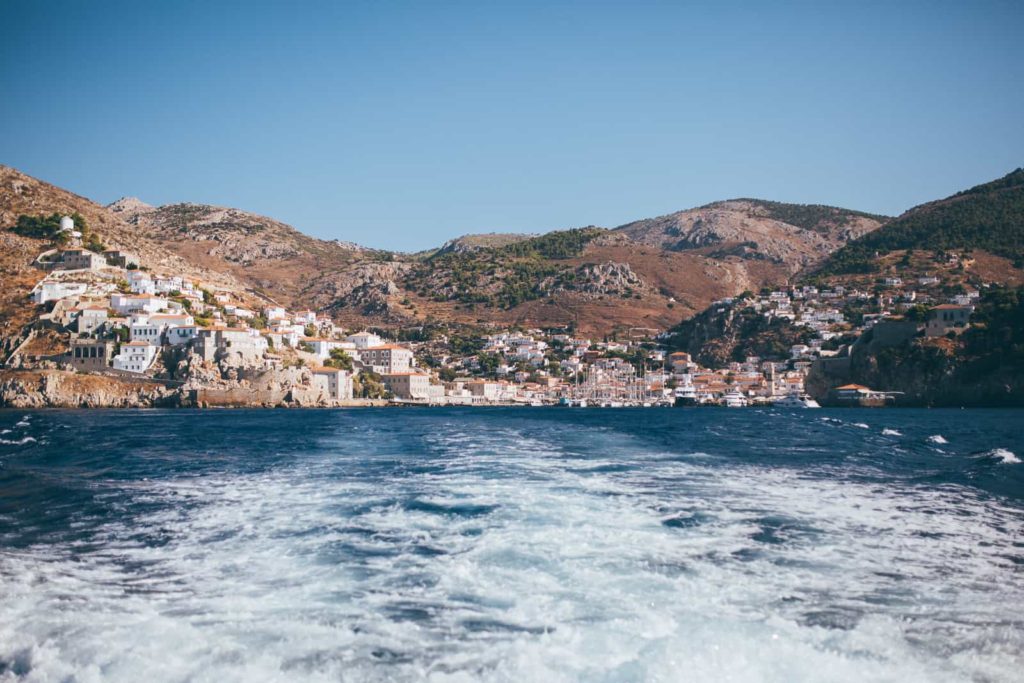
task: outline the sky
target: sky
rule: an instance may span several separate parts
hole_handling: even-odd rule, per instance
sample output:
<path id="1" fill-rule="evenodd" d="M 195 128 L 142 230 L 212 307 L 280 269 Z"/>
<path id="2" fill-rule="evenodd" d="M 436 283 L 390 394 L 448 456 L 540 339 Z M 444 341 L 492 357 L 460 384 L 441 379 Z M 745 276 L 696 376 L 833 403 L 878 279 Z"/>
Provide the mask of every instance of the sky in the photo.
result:
<path id="1" fill-rule="evenodd" d="M 2 0 L 0 9 L 0 162 L 105 204 L 126 195 L 157 205 L 185 201 L 236 207 L 277 218 L 320 238 L 348 240 L 379 248 L 414 252 L 472 232 L 538 232 L 593 224 L 608 227 L 728 198 L 743 197 L 835 205 L 890 215 L 1024 167 L 1024 1 L 818 2 L 487 2 L 347 2 Z"/>

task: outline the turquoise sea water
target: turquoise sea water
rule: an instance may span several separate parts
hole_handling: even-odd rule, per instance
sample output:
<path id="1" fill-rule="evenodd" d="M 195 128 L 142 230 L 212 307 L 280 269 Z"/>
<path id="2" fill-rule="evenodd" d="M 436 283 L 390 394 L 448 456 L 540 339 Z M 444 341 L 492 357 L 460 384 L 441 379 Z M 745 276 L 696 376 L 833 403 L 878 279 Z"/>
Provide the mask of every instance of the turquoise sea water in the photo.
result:
<path id="1" fill-rule="evenodd" d="M 498 408 L 312 411 L 160 411 L 0 412 L 0 681 L 901 681 L 1021 681 L 1024 657 L 1024 411 L 625 409 Z"/>

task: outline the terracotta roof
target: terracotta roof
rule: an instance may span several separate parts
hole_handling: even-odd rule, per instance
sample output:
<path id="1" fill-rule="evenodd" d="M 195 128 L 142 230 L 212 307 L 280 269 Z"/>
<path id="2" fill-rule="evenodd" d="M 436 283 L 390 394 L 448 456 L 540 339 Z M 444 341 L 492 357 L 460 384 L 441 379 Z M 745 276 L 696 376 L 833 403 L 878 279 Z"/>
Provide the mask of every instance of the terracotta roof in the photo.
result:
<path id="1" fill-rule="evenodd" d="M 970 305 L 966 305 L 952 304 L 948 303 L 946 304 L 942 304 L 935 306 L 929 310 L 958 310 L 972 308 Z"/>
<path id="2" fill-rule="evenodd" d="M 405 347 L 399 345 L 393 344 L 385 344 L 383 345 L 368 347 L 364 350 L 372 351 L 373 350 L 400 350 L 411 351 Z"/>
<path id="3" fill-rule="evenodd" d="M 868 387 L 856 384 L 848 384 L 836 388 L 836 390 L 860 390 L 871 391 Z"/>

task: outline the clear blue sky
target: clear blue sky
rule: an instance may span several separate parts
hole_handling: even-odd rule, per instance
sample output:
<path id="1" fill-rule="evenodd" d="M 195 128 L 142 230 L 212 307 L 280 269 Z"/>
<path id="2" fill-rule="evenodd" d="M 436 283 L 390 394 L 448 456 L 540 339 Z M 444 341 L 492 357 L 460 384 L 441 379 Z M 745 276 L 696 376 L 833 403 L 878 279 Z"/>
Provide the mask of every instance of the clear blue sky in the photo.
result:
<path id="1" fill-rule="evenodd" d="M 590 224 L 608 226 L 736 196 L 836 205 L 892 214 L 1024 166 L 1024 2 L 658 2 L 305 2 L 299 3 L 4 0 L 0 5 L 0 161 L 104 203 L 129 194 L 155 204 L 190 201 L 233 206 L 273 216 L 314 235 L 403 250 L 418 250 L 470 231 L 540 231 Z"/>

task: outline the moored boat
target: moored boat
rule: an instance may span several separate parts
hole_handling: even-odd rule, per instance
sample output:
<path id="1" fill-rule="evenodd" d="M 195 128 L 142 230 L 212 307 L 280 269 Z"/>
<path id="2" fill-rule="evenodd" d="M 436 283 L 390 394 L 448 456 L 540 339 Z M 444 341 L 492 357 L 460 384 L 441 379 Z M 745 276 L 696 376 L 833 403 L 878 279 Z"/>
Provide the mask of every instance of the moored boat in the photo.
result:
<path id="1" fill-rule="evenodd" d="M 747 399 L 737 390 L 733 389 L 722 395 L 721 405 L 732 408 L 737 407 L 746 407 L 748 403 Z"/>
<path id="2" fill-rule="evenodd" d="M 783 408 L 794 408 L 798 409 L 811 408 L 821 408 L 816 400 L 805 394 L 792 393 L 783 397 L 775 399 L 772 404 L 774 407 Z"/>

